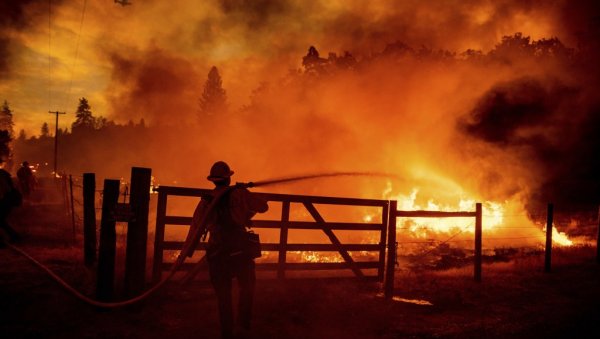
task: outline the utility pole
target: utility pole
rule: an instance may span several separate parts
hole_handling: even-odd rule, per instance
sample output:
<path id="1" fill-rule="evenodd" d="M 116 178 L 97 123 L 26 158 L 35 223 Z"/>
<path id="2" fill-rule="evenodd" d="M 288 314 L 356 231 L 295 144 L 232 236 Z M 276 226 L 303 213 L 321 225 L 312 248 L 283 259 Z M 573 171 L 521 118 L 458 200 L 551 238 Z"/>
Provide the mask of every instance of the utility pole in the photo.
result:
<path id="1" fill-rule="evenodd" d="M 54 153 L 54 175 L 56 178 L 57 172 L 57 164 L 58 144 L 58 120 L 59 114 L 66 114 L 66 112 L 53 111 L 49 111 L 50 114 L 54 114 L 56 115 L 55 128 L 55 134 Z"/>

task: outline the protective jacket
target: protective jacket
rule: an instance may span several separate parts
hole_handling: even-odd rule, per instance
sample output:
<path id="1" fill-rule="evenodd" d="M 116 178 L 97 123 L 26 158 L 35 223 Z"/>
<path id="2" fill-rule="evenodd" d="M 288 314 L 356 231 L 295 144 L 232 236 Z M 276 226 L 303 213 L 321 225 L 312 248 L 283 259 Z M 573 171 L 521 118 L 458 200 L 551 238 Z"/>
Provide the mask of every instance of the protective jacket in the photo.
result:
<path id="1" fill-rule="evenodd" d="M 184 255 L 191 256 L 199 241 L 202 234 L 210 232 L 209 245 L 209 252 L 225 252 L 229 253 L 236 250 L 237 244 L 240 240 L 241 234 L 245 232 L 246 226 L 251 226 L 251 218 L 257 213 L 262 213 L 268 211 L 268 206 L 265 200 L 257 196 L 241 185 L 234 186 L 219 186 L 214 189 L 208 197 L 204 197 L 197 206 L 194 213 L 189 233 L 184 246 Z"/>

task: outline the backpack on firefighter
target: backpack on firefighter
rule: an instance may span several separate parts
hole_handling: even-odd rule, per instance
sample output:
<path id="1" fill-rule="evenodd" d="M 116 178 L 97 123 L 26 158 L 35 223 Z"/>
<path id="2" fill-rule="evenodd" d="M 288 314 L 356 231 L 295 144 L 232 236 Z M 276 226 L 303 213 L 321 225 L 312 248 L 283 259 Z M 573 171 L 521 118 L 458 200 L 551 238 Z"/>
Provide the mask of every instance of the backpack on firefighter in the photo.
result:
<path id="1" fill-rule="evenodd" d="M 210 233 L 207 254 L 209 258 L 216 255 L 223 255 L 234 256 L 241 255 L 252 258 L 257 258 L 261 256 L 261 252 L 259 235 L 245 228 L 251 225 L 251 217 L 255 214 L 249 210 L 244 200 L 249 199 L 250 192 L 241 183 L 234 186 L 228 187 L 226 191 L 220 196 L 220 200 L 215 203 L 213 211 L 214 215 L 207 228 Z"/>
<path id="2" fill-rule="evenodd" d="M 180 260 L 192 256 L 200 240 L 204 241 L 210 230 L 212 240 L 209 240 L 209 248 L 208 255 L 215 254 L 220 250 L 221 253 L 230 252 L 240 252 L 244 253 L 252 258 L 257 258 L 261 256 L 261 248 L 259 235 L 251 231 L 246 231 L 246 226 L 250 224 L 250 219 L 254 214 L 247 212 L 241 214 L 248 218 L 244 221 L 238 214 L 238 218 L 234 218 L 228 210 L 227 206 L 230 202 L 232 191 L 239 189 L 244 191 L 234 193 L 234 197 L 243 194 L 245 195 L 249 193 L 243 184 L 237 184 L 221 189 L 215 189 L 212 196 L 204 197 L 195 210 L 192 221 L 191 226 L 181 252 Z"/>

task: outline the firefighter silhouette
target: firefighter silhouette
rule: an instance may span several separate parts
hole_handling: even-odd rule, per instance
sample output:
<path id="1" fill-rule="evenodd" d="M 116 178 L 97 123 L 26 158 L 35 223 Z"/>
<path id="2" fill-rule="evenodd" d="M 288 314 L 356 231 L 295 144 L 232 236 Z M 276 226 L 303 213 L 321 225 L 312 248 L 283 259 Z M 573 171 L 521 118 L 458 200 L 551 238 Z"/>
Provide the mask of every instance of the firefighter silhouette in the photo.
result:
<path id="1" fill-rule="evenodd" d="M 20 167 L 17 172 L 17 177 L 19 182 L 19 186 L 24 198 L 28 200 L 35 187 L 35 178 L 33 172 L 30 167 L 28 162 L 24 161 Z"/>
<path id="2" fill-rule="evenodd" d="M 8 235 L 10 242 L 17 242 L 21 240 L 21 235 L 10 226 L 7 219 L 12 209 L 21 205 L 22 199 L 21 193 L 14 187 L 12 178 L 9 172 L 0 167 L 0 228 Z M 0 247 L 4 247 L 3 238 L 3 234 L 0 233 Z M 3 161 L 0 157 L 0 166 Z"/>
<path id="3" fill-rule="evenodd" d="M 234 173 L 226 162 L 220 161 L 213 164 L 207 179 L 214 183 L 215 187 L 210 197 L 203 198 L 196 209 L 191 227 L 205 227 L 209 234 L 207 253 L 210 279 L 217 296 L 222 337 L 229 338 L 233 336 L 234 328 L 234 321 L 232 291 L 232 282 L 234 278 L 238 280 L 239 290 L 239 298 L 237 324 L 241 332 L 250 330 L 252 308 L 256 276 L 254 259 L 248 252 L 245 247 L 247 236 L 246 227 L 250 225 L 250 219 L 257 213 L 264 213 L 269 209 L 266 201 L 260 198 L 241 185 L 231 186 L 231 177 Z M 206 210 L 212 198 L 220 196 L 211 212 Z M 206 216 L 205 225 L 197 225 L 200 219 L 199 215 L 206 212 L 211 214 Z"/>

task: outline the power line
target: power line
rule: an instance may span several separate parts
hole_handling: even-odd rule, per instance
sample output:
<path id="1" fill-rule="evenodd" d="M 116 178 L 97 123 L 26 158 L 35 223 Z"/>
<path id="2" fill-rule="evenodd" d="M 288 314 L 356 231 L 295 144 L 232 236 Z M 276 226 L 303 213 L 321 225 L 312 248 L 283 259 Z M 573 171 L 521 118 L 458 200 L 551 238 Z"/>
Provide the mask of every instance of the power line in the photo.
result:
<path id="1" fill-rule="evenodd" d="M 52 57 L 51 48 L 51 10 L 52 0 L 48 0 L 48 107 L 50 108 L 52 103 L 51 102 L 51 55 Z"/>
<path id="2" fill-rule="evenodd" d="M 72 66 L 71 67 L 71 77 L 68 90 L 67 93 L 65 97 L 66 102 L 69 98 L 71 94 L 72 88 L 75 69 L 76 68 L 78 59 L 80 42 L 81 40 L 81 36 L 87 5 L 87 0 L 83 0 L 83 3 L 81 16 L 78 35 L 75 51 L 75 55 Z M 65 103 L 67 102 L 63 103 L 63 107 L 67 104 Z"/>

